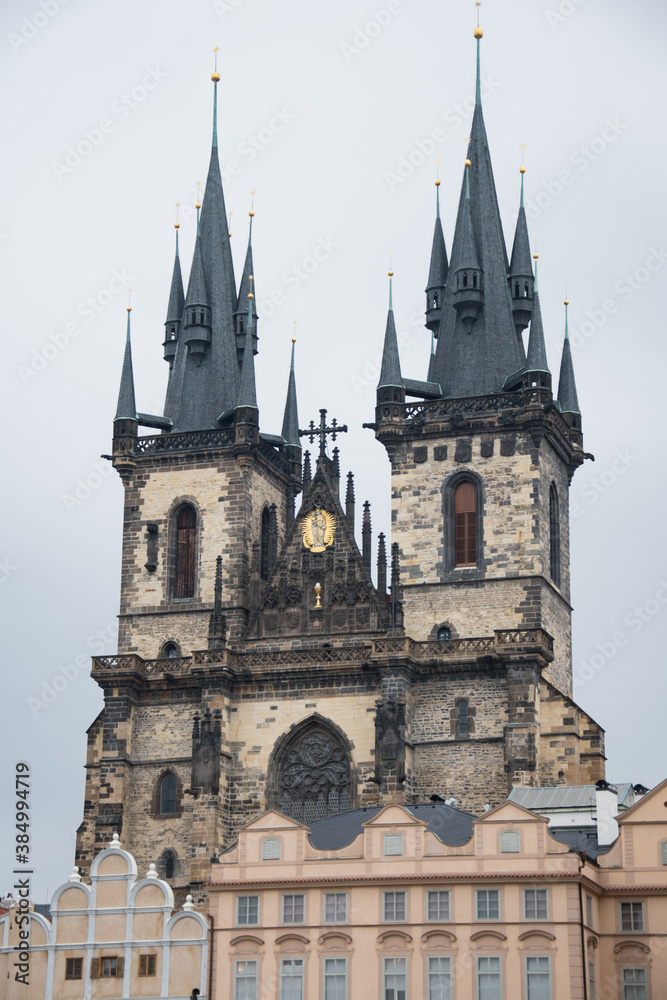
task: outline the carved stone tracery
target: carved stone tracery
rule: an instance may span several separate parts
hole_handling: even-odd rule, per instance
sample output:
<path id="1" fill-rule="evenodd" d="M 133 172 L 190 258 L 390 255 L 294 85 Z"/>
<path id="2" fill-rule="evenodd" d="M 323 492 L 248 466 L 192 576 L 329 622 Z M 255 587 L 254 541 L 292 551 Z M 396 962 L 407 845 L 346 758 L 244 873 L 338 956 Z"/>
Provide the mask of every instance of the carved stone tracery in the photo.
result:
<path id="1" fill-rule="evenodd" d="M 280 775 L 280 810 L 296 820 L 308 823 L 328 815 L 332 815 L 351 809 L 351 782 L 350 767 L 346 751 L 328 732 L 312 729 L 289 750 L 284 760 Z"/>

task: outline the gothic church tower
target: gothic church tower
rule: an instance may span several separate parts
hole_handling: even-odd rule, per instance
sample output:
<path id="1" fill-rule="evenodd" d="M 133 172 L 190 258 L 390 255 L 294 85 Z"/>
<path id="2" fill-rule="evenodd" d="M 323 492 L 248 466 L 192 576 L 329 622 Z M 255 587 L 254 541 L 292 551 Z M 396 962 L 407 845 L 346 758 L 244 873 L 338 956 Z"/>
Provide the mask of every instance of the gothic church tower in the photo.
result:
<path id="1" fill-rule="evenodd" d="M 523 205 L 508 263 L 479 97 L 479 92 L 449 261 L 438 209 L 428 280 L 426 322 L 434 344 L 425 382 L 401 376 L 391 291 L 374 428 L 391 461 L 393 505 L 391 549 L 381 534 L 373 548 L 370 505 L 363 504 L 361 542 L 356 541 L 354 478 L 348 473 L 343 502 L 337 437 L 347 430 L 325 414 L 299 430 L 293 343 L 282 432 L 264 432 L 254 382 L 258 344 L 251 237 L 237 292 L 218 160 L 215 92 L 212 154 L 188 282 L 184 291 L 177 239 L 163 347 L 170 374 L 163 417 L 138 412 L 132 371 L 130 312 L 111 456 L 125 487 L 119 653 L 93 659 L 93 676 L 104 692 L 105 708 L 89 729 L 85 809 L 77 841 L 77 862 L 84 870 L 115 832 L 143 866 L 155 860 L 180 897 L 193 890 L 199 900 L 218 854 L 235 841 L 237 828 L 271 806 L 303 822 L 356 807 L 450 796 L 471 812 L 502 802 L 513 785 L 591 782 L 604 775 L 603 731 L 571 701 L 568 485 L 585 456 L 569 344 L 565 339 L 558 396 L 553 395 Z M 313 457 L 300 446 L 304 436 L 315 446 Z M 521 336 L 530 323 L 527 353 Z"/>

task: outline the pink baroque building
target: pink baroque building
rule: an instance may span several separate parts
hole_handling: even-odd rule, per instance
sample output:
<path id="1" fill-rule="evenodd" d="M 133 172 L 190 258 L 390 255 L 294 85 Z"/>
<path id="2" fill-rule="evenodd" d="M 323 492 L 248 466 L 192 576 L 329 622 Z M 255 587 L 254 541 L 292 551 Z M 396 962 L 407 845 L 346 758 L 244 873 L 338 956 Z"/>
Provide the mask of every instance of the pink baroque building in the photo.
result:
<path id="1" fill-rule="evenodd" d="M 587 851 L 577 849 L 581 831 L 549 832 L 549 820 L 510 801 L 476 818 L 445 803 L 361 809 L 304 825 L 271 809 L 241 829 L 236 844 L 220 857 L 214 880 L 208 887 L 212 930 L 212 1000 L 217 1000 L 543 1000 L 662 1000 L 667 994 L 667 782 L 663 782 L 618 818 L 618 837 L 609 849 L 584 830 Z"/>
<path id="2" fill-rule="evenodd" d="M 91 866 L 89 883 L 83 881 L 76 867 L 69 879 L 54 892 L 50 906 L 51 920 L 32 910 L 29 921 L 28 988 L 15 980 L 14 969 L 20 929 L 15 906 L 0 915 L 0 996 L 5 1000 L 112 1000 L 123 998 L 188 998 L 199 995 L 201 1000 L 208 998 L 206 978 L 209 927 L 206 917 L 196 912 L 190 896 L 181 910 L 175 910 L 172 888 L 158 877 L 153 863 L 144 878 L 139 877 L 134 857 L 122 849 L 117 835 L 109 848 L 97 854 Z"/>

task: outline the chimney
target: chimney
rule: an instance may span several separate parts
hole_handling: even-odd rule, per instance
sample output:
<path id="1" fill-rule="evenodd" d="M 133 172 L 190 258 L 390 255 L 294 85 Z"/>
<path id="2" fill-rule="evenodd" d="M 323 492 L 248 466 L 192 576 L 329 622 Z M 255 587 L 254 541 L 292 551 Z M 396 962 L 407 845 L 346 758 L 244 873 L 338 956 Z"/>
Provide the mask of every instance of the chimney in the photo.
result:
<path id="1" fill-rule="evenodd" d="M 617 788 L 606 781 L 602 779 L 596 782 L 595 801 L 598 846 L 610 846 L 618 836 L 618 824 L 616 820 L 618 813 L 618 799 Z"/>

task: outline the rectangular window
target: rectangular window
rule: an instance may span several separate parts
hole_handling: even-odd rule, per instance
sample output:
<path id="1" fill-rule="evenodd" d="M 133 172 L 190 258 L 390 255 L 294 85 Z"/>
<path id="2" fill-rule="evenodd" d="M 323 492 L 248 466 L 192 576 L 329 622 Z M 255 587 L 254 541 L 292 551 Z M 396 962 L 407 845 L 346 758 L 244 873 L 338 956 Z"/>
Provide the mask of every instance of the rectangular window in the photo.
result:
<path id="1" fill-rule="evenodd" d="M 399 856 L 403 855 L 403 834 L 384 834 L 384 856 Z"/>
<path id="2" fill-rule="evenodd" d="M 406 918 L 406 895 L 405 891 L 384 892 L 384 921 L 404 921 Z"/>
<path id="3" fill-rule="evenodd" d="M 324 1000 L 347 1000 L 347 960 L 344 958 L 324 959 Z"/>
<path id="4" fill-rule="evenodd" d="M 256 960 L 243 960 L 235 962 L 234 981 L 234 1000 L 256 1000 L 257 996 L 257 972 L 258 964 Z"/>
<path id="5" fill-rule="evenodd" d="M 501 1000 L 501 962 L 500 957 L 477 957 L 477 1000 Z"/>
<path id="6" fill-rule="evenodd" d="M 593 900 L 592 896 L 588 895 L 586 897 L 586 920 L 588 927 L 593 928 Z"/>
<path id="7" fill-rule="evenodd" d="M 123 960 L 116 957 L 103 957 L 101 960 L 101 978 L 115 978 L 122 975 Z"/>
<path id="8" fill-rule="evenodd" d="M 406 1000 L 407 990 L 407 960 L 404 958 L 385 958 L 383 970 L 383 1000 Z"/>
<path id="9" fill-rule="evenodd" d="M 476 912 L 478 920 L 498 920 L 500 916 L 499 899 L 499 890 L 476 890 Z"/>
<path id="10" fill-rule="evenodd" d="M 280 840 L 276 838 L 267 838 L 262 841 L 262 860 L 276 860 L 280 859 Z"/>
<path id="11" fill-rule="evenodd" d="M 139 977 L 152 977 L 156 975 L 156 954 L 139 955 Z"/>
<path id="12" fill-rule="evenodd" d="M 452 992 L 451 957 L 428 957 L 428 1000 L 451 1000 Z"/>
<path id="13" fill-rule="evenodd" d="M 427 891 L 427 919 L 430 921 L 450 921 L 450 894 L 448 890 L 443 891 Z"/>
<path id="14" fill-rule="evenodd" d="M 324 915 L 325 923 L 345 923 L 347 920 L 347 893 L 325 893 L 324 898 Z"/>
<path id="15" fill-rule="evenodd" d="M 544 920 L 548 919 L 548 889 L 524 889 L 524 918 L 527 920 Z"/>
<path id="16" fill-rule="evenodd" d="M 595 967 L 594 963 L 589 963 L 588 970 L 589 968 L 589 1000 L 596 1000 L 596 990 L 595 971 Z"/>
<path id="17" fill-rule="evenodd" d="M 68 958 L 66 962 L 65 980 L 82 980 L 82 958 Z"/>
<path id="18" fill-rule="evenodd" d="M 500 834 L 500 853 L 520 853 L 520 835 L 518 831 L 505 831 Z"/>
<path id="19" fill-rule="evenodd" d="M 643 902 L 624 902 L 620 904 L 621 922 L 621 931 L 629 931 L 640 932 L 644 930 Z"/>
<path id="20" fill-rule="evenodd" d="M 549 957 L 531 957 L 526 957 L 526 1000 L 551 1000 L 551 990 L 550 961 Z"/>
<path id="21" fill-rule="evenodd" d="M 303 1000 L 303 959 L 282 959 L 281 964 L 280 1000 Z"/>
<path id="22" fill-rule="evenodd" d="M 622 971 L 623 1000 L 647 1000 L 647 991 L 646 968 L 624 968 Z"/>
<path id="23" fill-rule="evenodd" d="M 283 896 L 283 924 L 300 924 L 304 922 L 305 908 L 305 896 L 302 894 L 289 894 Z"/>
<path id="24" fill-rule="evenodd" d="M 667 866 L 667 840 L 661 844 L 661 864 Z"/>
<path id="25" fill-rule="evenodd" d="M 237 896 L 237 906 L 236 921 L 237 925 L 258 925 L 259 895 L 249 895 L 247 896 Z"/>

